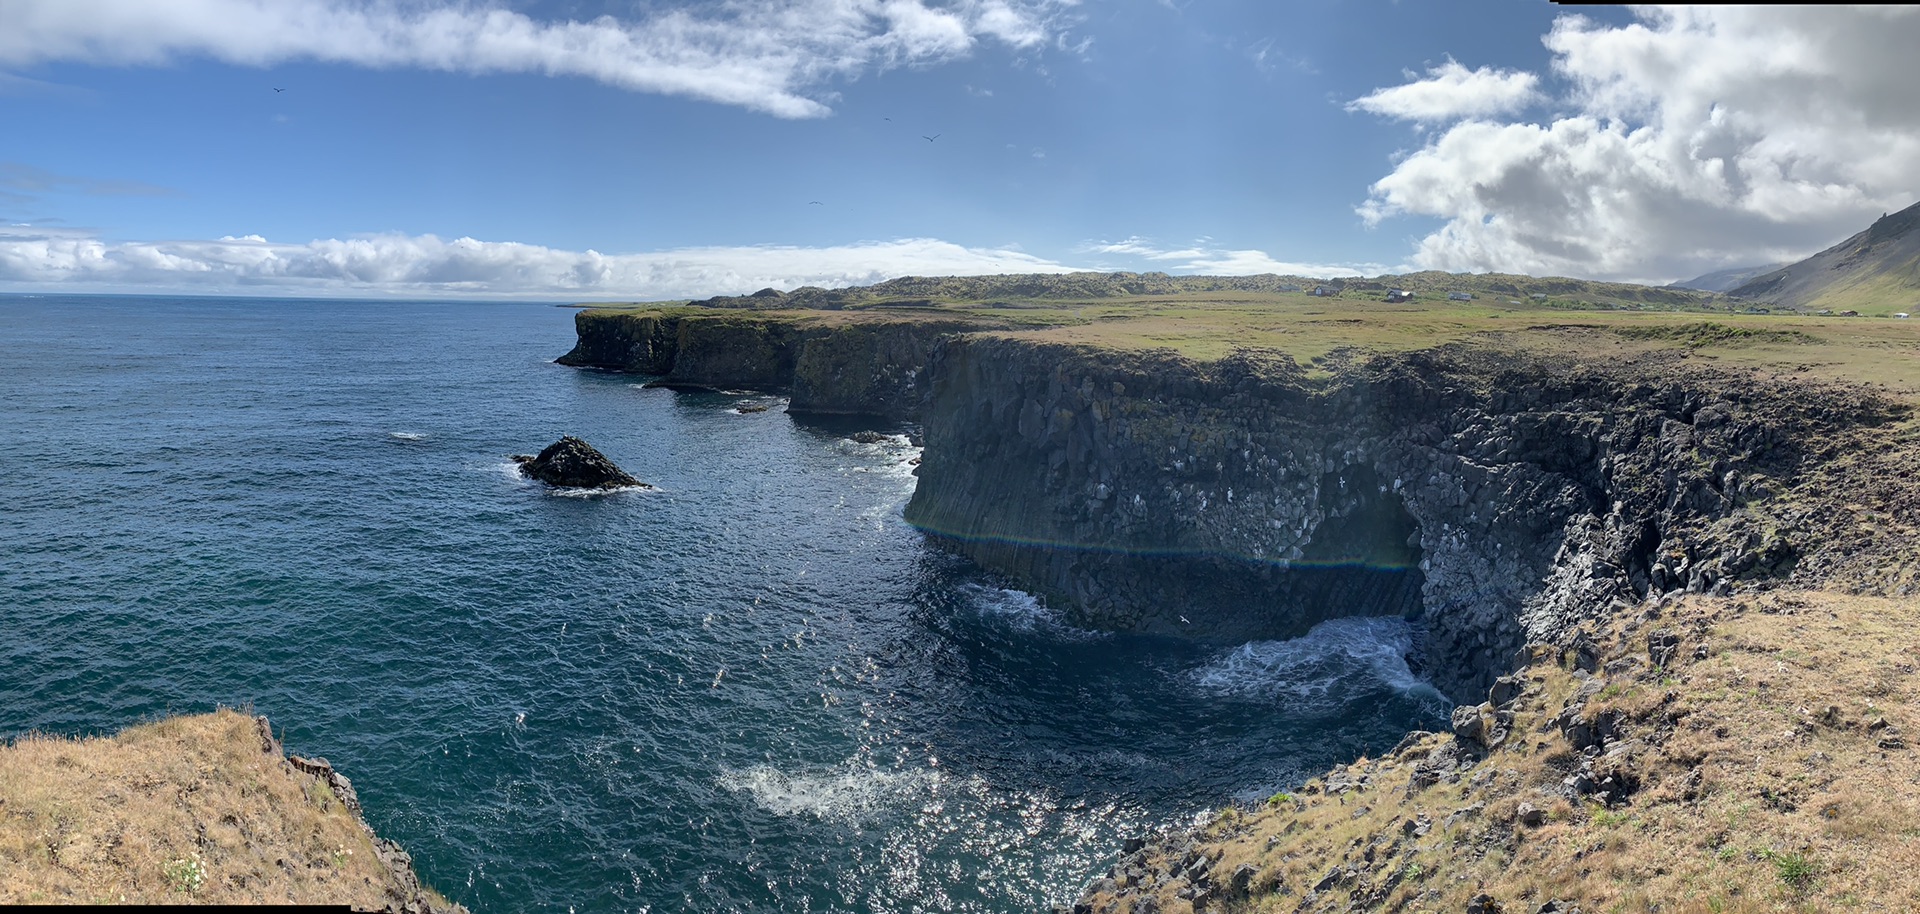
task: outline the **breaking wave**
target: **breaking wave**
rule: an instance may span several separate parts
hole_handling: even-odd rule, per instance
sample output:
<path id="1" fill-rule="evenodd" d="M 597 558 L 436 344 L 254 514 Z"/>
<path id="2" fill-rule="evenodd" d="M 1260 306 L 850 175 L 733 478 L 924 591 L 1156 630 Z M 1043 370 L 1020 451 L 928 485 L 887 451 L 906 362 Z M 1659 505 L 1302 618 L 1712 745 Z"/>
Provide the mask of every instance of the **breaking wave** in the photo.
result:
<path id="1" fill-rule="evenodd" d="M 1221 696 L 1284 703 L 1292 713 L 1311 716 L 1333 715 L 1341 712 L 1358 696 L 1379 687 L 1420 700 L 1447 701 L 1434 687 L 1414 674 L 1406 659 L 1416 644 L 1413 626 L 1400 618 L 1344 618 L 1323 622 L 1298 639 L 1249 642 L 1225 652 L 1186 674 L 1198 689 Z"/>

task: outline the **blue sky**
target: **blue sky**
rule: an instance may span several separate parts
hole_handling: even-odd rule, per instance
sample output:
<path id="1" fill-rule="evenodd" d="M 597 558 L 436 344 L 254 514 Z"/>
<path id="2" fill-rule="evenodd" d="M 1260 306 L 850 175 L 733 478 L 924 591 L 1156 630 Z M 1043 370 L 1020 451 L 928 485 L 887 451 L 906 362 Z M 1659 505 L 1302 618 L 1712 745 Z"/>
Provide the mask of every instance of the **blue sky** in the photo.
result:
<path id="1" fill-rule="evenodd" d="M 872 281 L 894 275 L 1085 269 L 1338 275 L 1431 268 L 1665 281 L 1715 269 L 1792 259 L 1823 248 L 1920 192 L 1920 104 L 1906 87 L 1909 49 L 1920 45 L 1920 17 L 1893 10 L 1563 7 L 1537 1 L 1247 3 L 1152 0 L 778 0 L 737 4 L 597 1 L 527 3 L 324 0 L 8 0 L 0 12 L 0 289 L 246 293 L 661 298 Z"/>

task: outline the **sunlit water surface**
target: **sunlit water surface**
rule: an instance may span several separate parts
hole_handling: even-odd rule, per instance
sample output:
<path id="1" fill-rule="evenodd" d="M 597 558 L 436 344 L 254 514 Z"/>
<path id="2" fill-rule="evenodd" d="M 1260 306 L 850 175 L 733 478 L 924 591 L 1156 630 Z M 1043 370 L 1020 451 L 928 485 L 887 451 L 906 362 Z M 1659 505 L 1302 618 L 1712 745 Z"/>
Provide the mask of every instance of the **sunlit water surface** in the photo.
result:
<path id="1" fill-rule="evenodd" d="M 1411 634 L 1399 621 L 1336 621 L 1295 642 L 1208 646 L 1078 631 L 1027 596 L 931 546 L 900 517 L 914 484 L 907 440 L 857 445 L 846 436 L 866 423 L 810 423 L 780 410 L 739 412 L 748 396 L 641 389 L 638 378 L 551 365 L 573 342 L 571 311 L 538 305 L 0 296 L 0 465 L 0 732 L 101 733 L 161 715 L 246 705 L 271 717 L 293 752 L 326 756 L 355 780 L 373 827 L 411 850 L 425 879 L 477 911 L 1026 911 L 1067 898 L 1116 857 L 1121 839 L 1230 800 L 1256 798 L 1432 722 L 1444 705 L 1400 660 Z M 568 498 L 518 478 L 506 455 L 534 451 L 564 433 L 583 436 L 658 490 Z"/>

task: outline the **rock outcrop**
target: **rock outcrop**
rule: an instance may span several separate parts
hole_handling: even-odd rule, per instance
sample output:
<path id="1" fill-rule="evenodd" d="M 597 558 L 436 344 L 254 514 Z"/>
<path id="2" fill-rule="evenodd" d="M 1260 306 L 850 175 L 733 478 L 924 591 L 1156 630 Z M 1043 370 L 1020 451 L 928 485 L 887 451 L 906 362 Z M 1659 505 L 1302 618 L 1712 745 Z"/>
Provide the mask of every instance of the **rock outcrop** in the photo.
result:
<path id="1" fill-rule="evenodd" d="M 636 487 L 651 487 L 622 470 L 584 440 L 573 436 L 564 436 L 535 456 L 517 455 L 511 456 L 525 475 L 554 487 L 600 489 Z"/>

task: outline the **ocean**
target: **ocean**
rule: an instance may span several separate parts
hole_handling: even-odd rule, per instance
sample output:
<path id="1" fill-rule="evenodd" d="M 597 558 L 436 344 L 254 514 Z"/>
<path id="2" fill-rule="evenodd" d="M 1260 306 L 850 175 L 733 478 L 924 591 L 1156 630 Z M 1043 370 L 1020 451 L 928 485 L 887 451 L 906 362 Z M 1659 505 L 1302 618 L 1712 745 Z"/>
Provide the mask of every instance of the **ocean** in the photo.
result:
<path id="1" fill-rule="evenodd" d="M 790 415 L 767 393 L 647 390 L 639 377 L 552 365 L 573 343 L 572 310 L 537 304 L 44 295 L 0 298 L 0 672 L 0 733 L 102 734 L 165 715 L 239 706 L 269 716 L 293 753 L 325 756 L 354 781 L 375 830 L 411 851 L 423 879 L 476 911 L 1026 912 L 1067 900 L 1118 857 L 1123 839 L 1293 786 L 1332 764 L 1390 747 L 1409 729 L 1440 726 L 1449 703 L 1410 673 L 1402 658 L 1416 634 L 1401 620 L 1336 620 L 1295 641 L 1210 645 L 1079 630 L 1041 602 L 931 544 L 900 517 L 914 486 L 909 428 Z M 535 452 L 563 434 L 580 435 L 656 490 L 564 495 L 520 478 L 507 456 Z M 855 431 L 889 433 L 881 444 L 855 443 Z"/>

